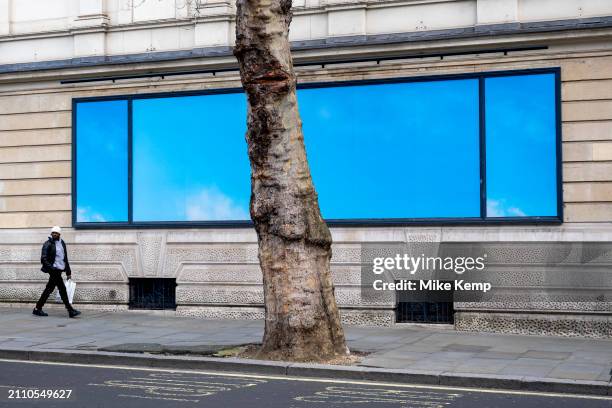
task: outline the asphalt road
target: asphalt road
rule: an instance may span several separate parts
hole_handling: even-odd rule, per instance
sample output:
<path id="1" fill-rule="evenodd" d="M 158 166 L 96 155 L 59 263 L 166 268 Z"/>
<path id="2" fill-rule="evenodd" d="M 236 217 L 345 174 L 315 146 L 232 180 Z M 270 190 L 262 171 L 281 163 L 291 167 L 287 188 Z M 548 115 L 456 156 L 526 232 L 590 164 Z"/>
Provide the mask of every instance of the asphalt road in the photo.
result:
<path id="1" fill-rule="evenodd" d="M 0 407 L 144 407 L 155 407 L 260 408 L 344 407 L 383 408 L 418 407 L 437 408 L 537 407 L 566 408 L 612 407 L 612 398 L 547 394 L 421 386 L 296 378 L 292 379 L 274 377 L 236 374 L 130 368 L 109 366 L 92 366 L 50 363 L 19 362 L 0 360 Z M 36 390 L 40 393 L 53 397 L 53 393 L 45 390 L 58 390 L 54 398 L 35 398 Z"/>

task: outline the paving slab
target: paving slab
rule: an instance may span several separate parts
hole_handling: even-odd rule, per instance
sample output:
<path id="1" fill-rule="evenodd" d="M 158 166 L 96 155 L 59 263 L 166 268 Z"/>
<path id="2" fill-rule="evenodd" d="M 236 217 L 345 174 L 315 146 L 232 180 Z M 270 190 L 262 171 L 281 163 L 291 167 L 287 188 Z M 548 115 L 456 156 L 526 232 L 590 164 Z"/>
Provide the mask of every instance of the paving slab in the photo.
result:
<path id="1" fill-rule="evenodd" d="M 523 354 L 516 352 L 510 352 L 490 351 L 484 351 L 486 352 L 476 353 L 477 357 L 483 359 L 491 359 L 495 360 L 499 359 L 506 360 L 516 360 L 522 356 Z"/>
<path id="2" fill-rule="evenodd" d="M 550 374 L 554 367 L 549 365 L 544 365 L 540 366 L 530 365 L 512 362 L 507 365 L 498 372 L 498 374 L 503 375 L 524 375 L 528 372 L 530 376 L 537 377 L 548 378 Z"/>
<path id="3" fill-rule="evenodd" d="M 549 374 L 551 377 L 567 379 L 586 380 L 597 380 L 602 374 L 606 372 L 610 373 L 610 367 L 603 365 L 586 364 L 566 363 L 559 363 Z"/>
<path id="4" fill-rule="evenodd" d="M 549 360 L 567 360 L 571 356 L 571 352 L 561 352 L 530 350 L 523 354 L 523 356 L 530 358 Z"/>
<path id="5" fill-rule="evenodd" d="M 404 368 L 412 370 L 423 370 L 446 371 L 452 371 L 456 369 L 461 363 L 456 361 L 419 361 L 415 362 L 410 362 L 409 364 L 401 365 L 397 364 L 395 368 Z"/>

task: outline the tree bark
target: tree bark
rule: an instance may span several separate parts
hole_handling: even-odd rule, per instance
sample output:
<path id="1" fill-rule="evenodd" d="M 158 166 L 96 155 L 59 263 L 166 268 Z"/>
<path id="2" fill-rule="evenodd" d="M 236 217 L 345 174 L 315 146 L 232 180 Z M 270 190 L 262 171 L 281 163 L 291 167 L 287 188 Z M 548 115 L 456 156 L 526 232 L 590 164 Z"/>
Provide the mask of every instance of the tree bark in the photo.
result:
<path id="1" fill-rule="evenodd" d="M 234 53 L 239 63 L 242 83 L 248 98 L 248 128 L 246 137 L 251 168 L 251 190 L 250 213 L 257 233 L 259 245 L 259 259 L 263 275 L 265 314 L 265 331 L 260 354 L 267 358 L 300 361 L 319 361 L 348 353 L 336 303 L 330 269 L 331 247 L 332 240 L 330 232 L 321 215 L 307 160 L 296 96 L 296 81 L 288 38 L 289 26 L 291 19 L 291 0 L 237 0 L 237 38 Z"/>

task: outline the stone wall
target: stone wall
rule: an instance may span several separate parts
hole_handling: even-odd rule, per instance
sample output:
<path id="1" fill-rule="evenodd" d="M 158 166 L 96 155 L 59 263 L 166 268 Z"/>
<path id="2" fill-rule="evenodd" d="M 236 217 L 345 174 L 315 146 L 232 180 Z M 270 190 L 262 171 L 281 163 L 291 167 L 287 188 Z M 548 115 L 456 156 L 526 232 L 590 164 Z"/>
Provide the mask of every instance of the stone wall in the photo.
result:
<path id="1" fill-rule="evenodd" d="M 262 316 L 260 273 L 257 265 L 255 233 L 247 229 L 121 230 L 73 230 L 71 226 L 71 100 L 76 97 L 131 94 L 236 87 L 240 83 L 236 72 L 149 78 L 70 84 L 60 84 L 60 79 L 89 77 L 114 72 L 145 72 L 151 69 L 171 71 L 197 68 L 199 64 L 222 61 L 214 57 L 105 66 L 89 66 L 0 74 L 0 300 L 6 304 L 33 303 L 43 289 L 45 276 L 39 270 L 40 247 L 51 225 L 62 225 L 79 286 L 76 299 L 80 306 L 109 309 L 126 309 L 128 298 L 128 277 L 176 277 L 178 314 L 211 318 L 232 317 L 258 318 Z M 612 30 L 531 36 L 521 35 L 481 39 L 461 39 L 377 46 L 367 51 L 383 55 L 412 47 L 430 51 L 481 46 L 487 41 L 495 46 L 514 46 L 538 43 L 549 47 L 540 50 L 461 55 L 335 65 L 299 67 L 299 82 L 313 82 L 406 77 L 551 67 L 561 67 L 562 84 L 564 225 L 557 226 L 512 226 L 409 228 L 334 228 L 333 274 L 344 321 L 361 324 L 393 324 L 395 299 L 385 298 L 371 304 L 363 303 L 359 290 L 360 249 L 363 242 L 405 242 L 422 239 L 445 242 L 464 241 L 513 241 L 548 242 L 571 241 L 612 241 L 612 41 Z M 544 292 L 542 301 L 487 306 L 457 305 L 457 329 L 610 337 L 611 311 L 580 308 L 576 305 L 557 307 L 552 291 Z M 340 47 L 298 53 L 301 59 L 330 57 L 337 53 L 358 53 L 366 51 Z M 532 267 L 515 270 L 513 277 L 538 271 Z"/>
<path id="2" fill-rule="evenodd" d="M 612 50 L 611 43 L 603 44 L 596 43 L 583 45 L 576 44 L 553 47 L 549 50 L 512 53 L 506 56 L 460 56 L 441 59 L 394 61 L 325 68 L 307 67 L 299 69 L 300 82 L 312 82 L 431 75 L 544 67 L 561 67 L 562 87 L 564 221 L 572 223 L 593 222 L 612 223 Z M 231 72 L 213 77 L 209 74 L 193 75 L 177 79 L 142 79 L 108 83 L 61 85 L 56 81 L 24 82 L 0 82 L 0 225 L 4 228 L 40 227 L 54 225 L 71 226 L 71 98 L 76 97 L 130 94 L 230 87 L 240 86 L 237 75 Z"/>
<path id="3" fill-rule="evenodd" d="M 543 261 L 551 255 L 545 247 L 538 249 L 541 242 L 570 242 L 580 240 L 606 242 L 612 241 L 612 229 L 601 225 L 588 224 L 586 229 L 581 226 L 545 227 L 484 227 L 370 228 L 366 229 L 332 228 L 334 245 L 331 270 L 344 323 L 368 325 L 394 325 L 395 295 L 389 292 L 382 293 L 380 298 L 363 300 L 360 288 L 363 243 L 389 244 L 413 242 L 489 242 L 487 252 L 493 267 L 487 269 L 487 278 L 501 288 L 494 303 L 456 303 L 456 329 L 575 336 L 608 337 L 612 336 L 612 301 L 590 303 L 573 299 L 571 291 L 559 292 L 552 281 L 548 286 L 542 275 Z M 154 277 L 177 278 L 177 314 L 205 318 L 263 318 L 261 276 L 257 258 L 256 234 L 250 229 L 224 229 L 87 231 L 67 229 L 64 233 L 70 255 L 74 279 L 79 283 L 75 299 L 79 307 L 109 310 L 126 310 L 128 301 L 128 277 Z M 40 270 L 40 247 L 47 234 L 47 229 L 26 229 L 1 232 L 0 237 L 0 300 L 6 304 L 33 303 L 42 291 L 46 277 Z M 593 282 L 593 286 L 612 288 L 609 271 L 612 267 L 612 256 L 600 259 L 597 263 L 576 271 L 576 279 Z M 493 266 L 493 259 L 508 256 L 508 248 L 497 248 L 496 244 L 503 241 L 532 244 L 518 244 L 511 254 L 525 253 L 512 264 L 505 264 L 502 268 Z M 562 271 L 549 269 L 543 272 L 549 275 Z M 512 289 L 504 294 L 504 287 Z"/>
<path id="4" fill-rule="evenodd" d="M 263 293 L 261 285 L 262 277 L 258 262 L 256 234 L 250 229 L 222 230 L 206 230 L 102 231 L 90 232 L 68 229 L 62 235 L 67 242 L 74 278 L 79 285 L 74 299 L 79 305 L 96 308 L 114 305 L 127 305 L 129 298 L 128 277 L 153 277 L 176 278 L 177 314 L 210 318 L 263 318 Z M 1 248 L 0 253 L 0 301 L 10 304 L 30 303 L 39 296 L 47 276 L 40 271 L 40 247 L 47 234 L 47 230 L 11 230 L 0 235 Z M 393 324 L 393 298 L 378 304 L 363 304 L 360 299 L 360 246 L 358 242 L 337 242 L 334 246 L 333 273 L 337 299 L 343 310 L 344 321 L 356 324 Z"/>

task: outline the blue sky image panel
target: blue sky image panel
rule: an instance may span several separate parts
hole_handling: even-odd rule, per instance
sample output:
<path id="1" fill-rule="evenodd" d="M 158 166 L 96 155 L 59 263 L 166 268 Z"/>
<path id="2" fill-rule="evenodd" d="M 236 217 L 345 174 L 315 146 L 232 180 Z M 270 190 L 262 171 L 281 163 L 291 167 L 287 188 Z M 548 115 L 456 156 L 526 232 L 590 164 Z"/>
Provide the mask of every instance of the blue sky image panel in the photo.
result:
<path id="1" fill-rule="evenodd" d="M 556 84 L 555 75 L 551 73 L 528 75 L 486 78 L 485 82 L 486 118 L 486 169 L 487 216 L 491 218 L 502 217 L 538 217 L 558 215 L 557 207 L 556 106 Z"/>
<path id="2" fill-rule="evenodd" d="M 298 97 L 308 157 L 323 216 L 328 219 L 417 218 L 480 217 L 479 118 L 479 95 L 477 78 L 463 80 L 346 86 L 298 90 Z"/>
<path id="3" fill-rule="evenodd" d="M 81 102 L 76 105 L 76 131 L 77 135 L 76 150 L 77 175 L 76 182 L 77 201 L 76 218 L 77 222 L 126 222 L 128 217 L 128 120 L 127 101 L 123 100 L 115 101 Z"/>
<path id="4" fill-rule="evenodd" d="M 133 100 L 133 218 L 135 222 L 158 221 L 198 221 L 249 220 L 250 170 L 245 139 L 246 125 L 246 101 L 244 93 L 228 93 L 190 96 L 143 99 Z"/>

